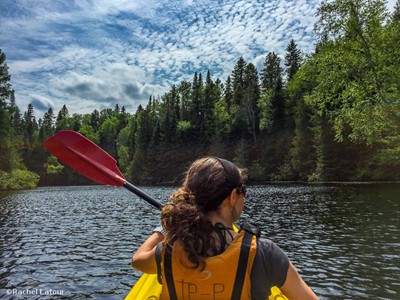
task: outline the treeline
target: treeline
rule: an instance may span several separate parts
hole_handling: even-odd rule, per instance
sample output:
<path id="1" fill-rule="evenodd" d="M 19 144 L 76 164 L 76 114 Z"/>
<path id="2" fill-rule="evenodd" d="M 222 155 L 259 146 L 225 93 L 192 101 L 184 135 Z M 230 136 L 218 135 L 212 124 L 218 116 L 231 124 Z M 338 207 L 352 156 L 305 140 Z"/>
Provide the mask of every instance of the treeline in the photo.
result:
<path id="1" fill-rule="evenodd" d="M 179 83 L 161 97 L 151 97 L 145 107 L 139 106 L 134 114 L 127 113 L 123 106 L 112 109 L 96 110 L 89 114 L 70 114 L 66 105 L 56 114 L 51 107 L 37 122 L 32 104 L 22 115 L 16 105 L 13 91 L 10 85 L 4 54 L 0 52 L 1 89 L 0 108 L 0 175 L 11 180 L 13 171 L 18 170 L 33 181 L 34 174 L 23 172 L 28 170 L 40 176 L 40 184 L 67 184 L 86 183 L 85 179 L 61 165 L 42 148 L 43 140 L 60 130 L 69 129 L 78 131 L 99 145 L 117 159 L 122 172 L 135 183 L 176 183 L 190 162 L 199 156 L 216 155 L 229 159 L 248 169 L 249 180 L 255 182 L 274 180 L 323 181 L 347 181 L 400 180 L 400 59 L 400 6 L 398 0 L 393 14 L 388 14 L 383 1 L 368 0 L 364 1 L 339 1 L 323 2 L 318 10 L 319 20 L 314 27 L 319 39 L 313 54 L 303 55 L 293 40 L 288 43 L 283 60 L 274 51 L 267 54 L 261 71 L 240 57 L 226 80 L 213 79 L 211 73 L 195 73 L 192 80 Z"/>

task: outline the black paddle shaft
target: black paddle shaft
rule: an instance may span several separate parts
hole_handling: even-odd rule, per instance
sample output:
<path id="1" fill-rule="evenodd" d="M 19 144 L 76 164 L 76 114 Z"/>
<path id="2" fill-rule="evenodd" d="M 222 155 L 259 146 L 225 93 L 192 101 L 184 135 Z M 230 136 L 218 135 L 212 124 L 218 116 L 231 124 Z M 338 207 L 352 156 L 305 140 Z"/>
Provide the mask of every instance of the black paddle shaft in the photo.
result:
<path id="1" fill-rule="evenodd" d="M 161 210 L 162 206 L 160 203 L 155 200 L 150 196 L 139 189 L 132 184 L 127 181 L 125 181 L 123 185 L 125 188 L 134 193 L 138 196 L 146 201 L 158 209 Z"/>

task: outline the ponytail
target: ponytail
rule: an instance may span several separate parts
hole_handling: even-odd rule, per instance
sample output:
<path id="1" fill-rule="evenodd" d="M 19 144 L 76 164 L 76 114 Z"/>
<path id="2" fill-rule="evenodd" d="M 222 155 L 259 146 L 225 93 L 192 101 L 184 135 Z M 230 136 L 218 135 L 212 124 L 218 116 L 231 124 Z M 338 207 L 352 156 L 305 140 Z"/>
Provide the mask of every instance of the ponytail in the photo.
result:
<path id="1" fill-rule="evenodd" d="M 243 182 L 242 173 L 232 162 L 214 157 L 206 157 L 195 161 L 187 171 L 185 180 L 182 186 L 170 197 L 170 201 L 163 207 L 161 217 L 162 225 L 166 231 L 165 240 L 171 245 L 178 240 L 181 243 L 187 255 L 189 260 L 194 265 L 188 267 L 205 269 L 205 259 L 210 256 L 217 254 L 220 250 L 213 235 L 214 229 L 213 225 L 207 217 L 208 212 L 218 210 L 222 202 L 229 196 L 233 189 L 241 186 Z"/>
<path id="2" fill-rule="evenodd" d="M 194 264 L 188 267 L 203 269 L 205 265 L 204 258 L 208 256 L 210 249 L 212 249 L 215 242 L 211 235 L 213 231 L 213 225 L 206 217 L 204 212 L 196 203 L 195 197 L 192 193 L 188 192 L 182 188 L 172 195 L 170 201 L 162 208 L 162 225 L 166 231 L 166 240 L 171 246 L 177 239 L 181 242 L 184 249 L 188 256 L 189 261 Z"/>

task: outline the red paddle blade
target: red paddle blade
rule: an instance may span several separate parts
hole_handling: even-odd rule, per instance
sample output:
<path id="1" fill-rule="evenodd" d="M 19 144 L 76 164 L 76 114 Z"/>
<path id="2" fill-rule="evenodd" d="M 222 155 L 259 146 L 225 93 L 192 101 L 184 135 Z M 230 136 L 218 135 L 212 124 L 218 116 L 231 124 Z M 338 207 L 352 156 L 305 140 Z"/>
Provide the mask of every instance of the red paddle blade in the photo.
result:
<path id="1" fill-rule="evenodd" d="M 44 143 L 45 148 L 54 156 L 76 171 L 89 178 L 99 183 L 114 186 L 122 186 L 126 180 L 116 165 L 116 160 L 110 155 L 94 143 L 82 135 L 74 131 L 68 130 L 62 130 L 46 140 Z"/>

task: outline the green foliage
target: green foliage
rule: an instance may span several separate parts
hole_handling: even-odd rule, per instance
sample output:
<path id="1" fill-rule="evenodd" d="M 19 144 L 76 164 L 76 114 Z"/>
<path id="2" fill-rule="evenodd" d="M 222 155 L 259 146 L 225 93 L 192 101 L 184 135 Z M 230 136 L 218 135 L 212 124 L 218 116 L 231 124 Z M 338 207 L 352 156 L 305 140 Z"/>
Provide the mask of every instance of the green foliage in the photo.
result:
<path id="1" fill-rule="evenodd" d="M 392 15 L 392 19 L 393 23 L 400 22 L 400 0 L 397 0 L 394 8 L 394 11 Z"/>
<path id="2" fill-rule="evenodd" d="M 49 174 L 60 174 L 64 168 L 64 166 L 59 163 L 56 157 L 52 156 L 49 156 L 49 157 L 46 164 L 45 163 L 46 173 Z"/>
<path id="3" fill-rule="evenodd" d="M 7 173 L 0 170 L 0 190 L 14 190 L 31 189 L 36 188 L 39 181 L 39 175 L 35 173 L 26 170 L 18 169 L 14 169 L 11 173 Z"/>
<path id="4" fill-rule="evenodd" d="M 134 114 L 126 113 L 124 106 L 94 111 L 85 115 L 75 114 L 71 116 L 65 104 L 55 119 L 51 107 L 37 123 L 32 104 L 21 117 L 11 86 L 4 55 L 0 52 L 0 169 L 10 174 L 12 170 L 28 168 L 41 176 L 41 184 L 86 183 L 83 179 L 68 168 L 63 168 L 43 150 L 42 143 L 45 138 L 62 129 L 76 130 L 98 144 L 117 159 L 119 166 L 129 179 L 139 183 L 176 183 L 190 161 L 205 155 L 219 155 L 248 168 L 250 181 L 280 180 L 298 180 L 314 182 L 330 180 L 400 180 L 400 52 L 400 40 L 399 1 L 391 17 L 387 12 L 383 1 L 375 0 L 331 0 L 322 2 L 318 10 L 317 34 L 319 38 L 315 51 L 304 58 L 293 39 L 288 42 L 284 61 L 274 52 L 267 53 L 260 73 L 253 64 L 240 57 L 224 84 L 208 70 L 204 81 L 202 73 L 195 73 L 191 82 L 182 81 L 161 97 L 150 96 L 147 106 L 140 105 Z"/>
<path id="5" fill-rule="evenodd" d="M 7 106 L 8 102 L 13 96 L 13 91 L 9 82 L 11 78 L 8 72 L 8 67 L 6 63 L 5 64 L 6 57 L 0 48 L 0 170 L 10 171 L 11 169 L 10 158 L 12 149 L 10 149 L 11 145 L 11 136 L 10 115 Z"/>
<path id="6" fill-rule="evenodd" d="M 93 142 L 98 144 L 99 142 L 99 133 L 97 132 L 95 132 L 94 128 L 90 125 L 89 124 L 85 124 L 79 129 L 79 133 L 80 133 L 89 139 Z"/>
<path id="7" fill-rule="evenodd" d="M 260 129 L 267 132 L 270 132 L 272 125 L 273 117 L 272 119 L 273 114 L 272 109 L 272 91 L 271 89 L 267 89 L 262 92 L 259 99 L 258 103 L 258 107 L 261 112 L 260 121 Z"/>
<path id="8" fill-rule="evenodd" d="M 288 45 L 286 49 L 287 53 L 285 56 L 286 78 L 289 82 L 290 81 L 300 68 L 302 57 L 301 51 L 298 49 L 296 44 L 294 40 L 292 39 Z"/>
<path id="9" fill-rule="evenodd" d="M 113 115 L 113 117 L 105 119 L 103 123 L 101 125 L 98 132 L 99 136 L 99 142 L 100 146 L 112 156 L 117 158 L 116 140 L 118 133 L 118 127 L 119 121 L 117 117 Z"/>
<path id="10" fill-rule="evenodd" d="M 226 106 L 220 101 L 219 101 L 214 104 L 214 108 L 213 110 L 216 129 L 215 135 L 216 139 L 223 140 L 228 136 L 230 129 L 230 125 L 232 116 L 229 113 Z"/>
<path id="11" fill-rule="evenodd" d="M 335 131 L 336 140 L 342 141 L 347 137 L 355 143 L 364 143 L 373 147 L 380 144 L 381 150 L 376 154 L 381 157 L 377 161 L 385 161 L 384 157 L 389 153 L 395 153 L 398 146 L 398 133 L 400 129 L 399 96 L 400 71 L 398 67 L 400 62 L 400 54 L 398 45 L 400 41 L 399 30 L 396 22 L 388 23 L 388 15 L 383 1 L 370 0 L 368 1 L 334 1 L 321 5 L 319 12 L 320 19 L 316 27 L 321 37 L 328 36 L 335 37 L 331 40 L 322 39 L 317 52 L 308 63 L 318 66 L 319 74 L 316 85 L 311 93 L 305 96 L 305 101 L 316 109 L 319 113 L 328 115 Z"/>
<path id="12" fill-rule="evenodd" d="M 177 125 L 177 133 L 179 137 L 184 138 L 189 131 L 190 133 L 190 131 L 192 127 L 190 121 L 184 120 L 180 121 L 179 121 Z"/>
<path id="13" fill-rule="evenodd" d="M 269 52 L 266 57 L 266 58 L 264 62 L 264 68 L 261 75 L 261 86 L 263 90 L 273 89 L 276 85 L 278 78 L 280 77 L 282 73 L 282 69 L 280 65 L 280 60 L 279 56 L 275 53 L 273 52 Z"/>
<path id="14" fill-rule="evenodd" d="M 38 138 L 42 141 L 54 134 L 54 114 L 52 108 L 49 108 L 47 112 L 44 114 L 43 118 L 42 123 L 39 130 L 39 134 Z"/>
<path id="15" fill-rule="evenodd" d="M 117 148 L 118 163 L 119 167 L 122 172 L 122 173 L 126 173 L 128 170 L 130 161 L 129 154 L 129 144 L 130 146 L 129 137 L 129 130 L 130 130 L 128 126 L 126 126 L 120 131 L 118 135 L 116 144 Z"/>

